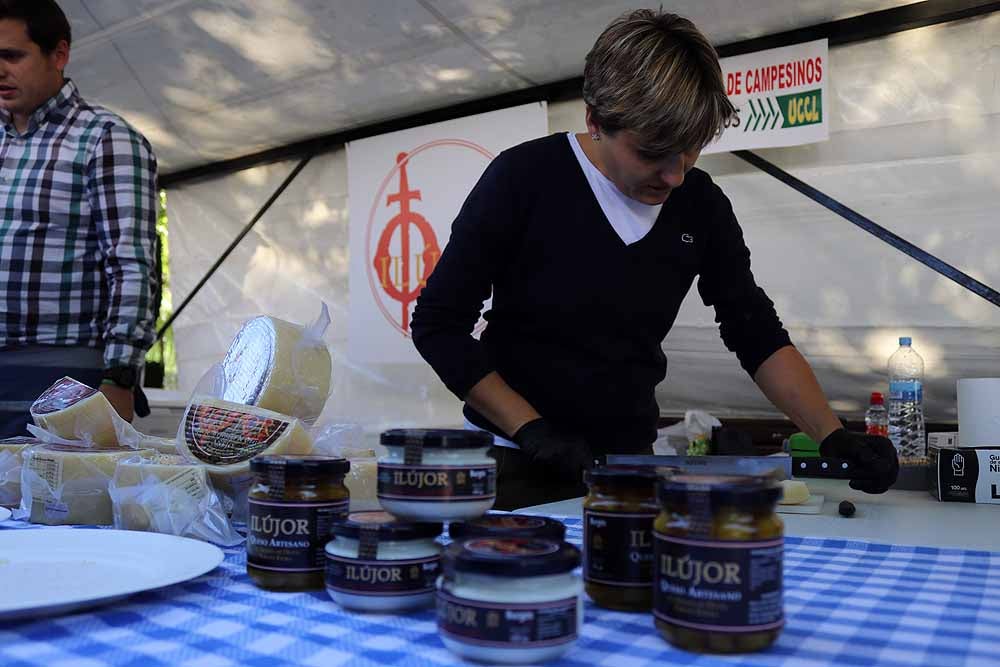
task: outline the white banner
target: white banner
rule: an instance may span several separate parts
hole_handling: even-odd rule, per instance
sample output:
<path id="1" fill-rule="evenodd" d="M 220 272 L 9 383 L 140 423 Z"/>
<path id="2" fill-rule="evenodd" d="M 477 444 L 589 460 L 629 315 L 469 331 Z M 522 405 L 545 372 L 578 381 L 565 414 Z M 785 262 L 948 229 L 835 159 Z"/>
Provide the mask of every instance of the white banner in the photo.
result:
<path id="1" fill-rule="evenodd" d="M 704 154 L 737 150 L 798 145 L 828 140 L 829 131 L 827 83 L 829 75 L 828 41 L 822 40 L 721 59 L 722 72 L 728 96 L 737 110 L 737 118 L 718 140 L 705 148 Z"/>
<path id="2" fill-rule="evenodd" d="M 372 363 L 423 363 L 410 341 L 409 325 L 416 299 L 426 282 L 450 236 L 451 225 L 465 199 L 493 157 L 505 149 L 548 134 L 547 104 L 534 103 L 360 140 L 347 145 L 350 236 L 350 302 L 348 354 L 353 361 Z"/>

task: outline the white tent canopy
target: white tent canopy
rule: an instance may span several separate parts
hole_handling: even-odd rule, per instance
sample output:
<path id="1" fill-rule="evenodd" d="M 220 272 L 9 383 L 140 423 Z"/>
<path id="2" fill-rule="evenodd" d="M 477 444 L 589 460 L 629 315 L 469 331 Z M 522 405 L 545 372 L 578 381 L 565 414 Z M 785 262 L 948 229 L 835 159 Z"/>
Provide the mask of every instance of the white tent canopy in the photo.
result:
<path id="1" fill-rule="evenodd" d="M 305 138 L 581 75 L 584 56 L 598 33 L 614 17 L 637 6 L 635 2 L 600 0 L 61 0 L 76 32 L 70 71 L 90 98 L 121 112 L 154 143 L 164 172 L 231 158 Z M 789 3 L 776 0 L 683 0 L 668 7 L 693 19 L 717 45 L 907 4 L 906 0 L 844 0 Z"/>
<path id="2" fill-rule="evenodd" d="M 581 74 L 583 57 L 602 27 L 632 2 L 435 0 L 380 2 L 309 0 L 64 1 L 78 31 L 71 72 L 87 98 L 121 112 L 153 141 L 165 172 Z M 900 33 L 830 50 L 831 139 L 819 145 L 761 151 L 771 161 L 987 284 L 1000 286 L 1000 228 L 995 224 L 1000 182 L 1000 13 Z M 755 275 L 774 300 L 794 340 L 815 368 L 836 409 L 859 415 L 871 390 L 885 390 L 885 362 L 899 335 L 911 335 L 928 365 L 927 411 L 933 419 L 954 418 L 955 378 L 1000 374 L 1000 310 L 729 155 L 704 157 L 700 163 L 731 197 L 752 251 Z M 302 322 L 314 317 L 320 298 L 331 304 L 335 320 L 329 339 L 335 355 L 335 391 L 327 412 L 369 425 L 457 424 L 460 406 L 426 367 L 351 364 L 347 359 L 348 272 L 347 175 L 343 149 L 316 158 L 228 259 L 175 324 L 182 389 L 190 390 L 204 369 L 219 358 L 242 319 L 264 312 Z M 294 166 L 289 160 L 171 189 L 169 195 L 174 303 L 179 303 Z M 665 413 L 699 406 L 721 414 L 764 415 L 773 411 L 721 344 L 710 312 L 692 290 L 664 347 L 671 366 L 657 396 Z M 693 19 L 719 44 L 852 16 L 904 2 L 684 1 L 670 8 Z M 583 130 L 582 101 L 549 104 L 550 132 Z"/>

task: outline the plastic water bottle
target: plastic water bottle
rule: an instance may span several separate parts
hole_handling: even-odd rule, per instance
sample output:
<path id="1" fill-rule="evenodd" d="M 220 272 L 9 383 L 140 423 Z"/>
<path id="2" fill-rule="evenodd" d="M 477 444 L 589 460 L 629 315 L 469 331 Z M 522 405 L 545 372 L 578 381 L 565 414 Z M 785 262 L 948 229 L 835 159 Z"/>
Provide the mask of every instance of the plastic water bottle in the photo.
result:
<path id="1" fill-rule="evenodd" d="M 888 412 L 884 404 L 884 398 L 882 393 L 878 392 L 873 392 L 870 397 L 870 405 L 865 416 L 866 434 L 887 437 L 889 434 L 889 417 Z"/>
<path id="2" fill-rule="evenodd" d="M 888 360 L 888 370 L 890 382 L 889 399 L 889 437 L 901 457 L 918 457 L 926 455 L 926 444 L 922 400 L 922 384 L 924 369 L 923 360 L 911 346 L 911 337 L 900 337 L 899 342 L 900 346 Z"/>

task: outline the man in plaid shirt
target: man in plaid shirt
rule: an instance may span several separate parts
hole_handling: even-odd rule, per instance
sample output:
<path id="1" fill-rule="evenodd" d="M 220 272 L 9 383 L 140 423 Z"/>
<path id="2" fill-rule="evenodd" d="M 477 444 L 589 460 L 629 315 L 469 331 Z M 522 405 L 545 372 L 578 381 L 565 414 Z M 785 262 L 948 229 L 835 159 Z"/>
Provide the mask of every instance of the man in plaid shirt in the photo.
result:
<path id="1" fill-rule="evenodd" d="M 71 32 L 66 17 L 54 0 L 0 0 L 0 253 L 0 438 L 24 434 L 31 401 L 56 380 L 66 374 L 101 390 L 124 418 L 131 420 L 134 408 L 133 391 L 154 335 L 153 293 L 155 286 L 156 159 L 147 140 L 114 113 L 86 103 L 63 73 L 69 59 Z"/>

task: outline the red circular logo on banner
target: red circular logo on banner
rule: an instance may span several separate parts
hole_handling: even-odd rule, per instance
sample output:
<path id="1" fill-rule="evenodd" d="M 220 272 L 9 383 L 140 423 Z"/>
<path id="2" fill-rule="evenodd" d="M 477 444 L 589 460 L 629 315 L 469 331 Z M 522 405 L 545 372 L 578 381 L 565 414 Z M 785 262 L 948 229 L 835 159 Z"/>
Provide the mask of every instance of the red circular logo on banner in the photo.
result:
<path id="1" fill-rule="evenodd" d="M 494 156 L 488 150 L 472 142 L 459 139 L 442 139 L 429 142 L 397 155 L 395 165 L 381 183 L 371 208 L 366 228 L 367 276 L 376 303 L 388 322 L 404 336 L 409 337 L 410 316 L 416 300 L 434 269 L 443 248 L 430 221 L 413 207 L 415 201 L 427 201 L 433 196 L 420 186 L 420 169 L 434 163 L 422 160 L 415 170 L 413 160 L 419 156 L 426 158 L 436 149 L 467 149 L 484 159 L 484 167 Z"/>

